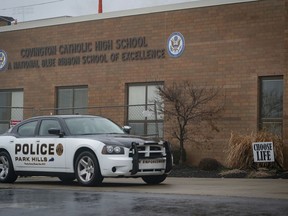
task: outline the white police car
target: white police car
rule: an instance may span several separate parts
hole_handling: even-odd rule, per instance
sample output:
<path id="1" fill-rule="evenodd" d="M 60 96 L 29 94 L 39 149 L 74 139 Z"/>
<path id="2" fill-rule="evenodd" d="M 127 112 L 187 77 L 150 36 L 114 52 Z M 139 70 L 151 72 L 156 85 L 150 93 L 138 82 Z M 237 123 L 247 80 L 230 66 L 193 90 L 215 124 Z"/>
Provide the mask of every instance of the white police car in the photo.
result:
<path id="1" fill-rule="evenodd" d="M 105 177 L 141 177 L 147 184 L 158 184 L 165 180 L 167 173 L 172 169 L 172 157 L 169 143 L 165 141 L 157 141 L 141 137 L 130 135 L 124 132 L 126 128 L 123 129 L 111 121 L 103 117 L 86 115 L 65 115 L 60 116 L 48 116 L 34 117 L 26 120 L 18 124 L 12 128 L 6 133 L 0 136 L 0 182 L 5 183 L 11 183 L 15 182 L 18 176 L 52 176 L 59 177 L 62 181 L 67 182 L 77 179 L 80 184 L 85 186 L 100 185 Z"/>

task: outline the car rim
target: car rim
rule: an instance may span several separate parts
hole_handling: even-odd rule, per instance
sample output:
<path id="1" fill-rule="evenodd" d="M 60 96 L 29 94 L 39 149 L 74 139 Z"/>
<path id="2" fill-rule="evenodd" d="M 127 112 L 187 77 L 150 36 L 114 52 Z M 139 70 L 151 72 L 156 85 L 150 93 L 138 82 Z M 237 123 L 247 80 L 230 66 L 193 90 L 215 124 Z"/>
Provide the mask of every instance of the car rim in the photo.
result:
<path id="1" fill-rule="evenodd" d="M 93 161 L 90 157 L 86 156 L 81 158 L 78 164 L 78 173 L 79 177 L 82 182 L 89 182 L 94 176 L 94 172 L 95 166 Z"/>
<path id="2" fill-rule="evenodd" d="M 7 176 L 9 169 L 9 163 L 6 157 L 2 156 L 0 158 L 0 179 L 5 179 Z"/>

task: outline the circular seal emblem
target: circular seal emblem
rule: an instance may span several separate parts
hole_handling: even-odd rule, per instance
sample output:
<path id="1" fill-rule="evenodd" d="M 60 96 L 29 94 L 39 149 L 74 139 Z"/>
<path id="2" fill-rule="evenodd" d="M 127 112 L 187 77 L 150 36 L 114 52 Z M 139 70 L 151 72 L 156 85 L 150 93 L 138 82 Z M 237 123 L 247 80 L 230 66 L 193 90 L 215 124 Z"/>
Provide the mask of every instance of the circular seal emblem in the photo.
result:
<path id="1" fill-rule="evenodd" d="M 6 52 L 4 50 L 0 50 L 0 71 L 4 71 L 5 70 L 7 65 L 8 59 Z"/>
<path id="2" fill-rule="evenodd" d="M 62 155 L 64 150 L 63 151 L 63 146 L 60 142 L 56 147 L 56 152 L 58 156 L 61 156 Z"/>
<path id="3" fill-rule="evenodd" d="M 185 47 L 185 40 L 183 35 L 179 32 L 173 32 L 169 37 L 167 42 L 167 46 L 168 54 L 172 57 L 176 58 L 180 56 L 181 56 L 184 51 Z"/>

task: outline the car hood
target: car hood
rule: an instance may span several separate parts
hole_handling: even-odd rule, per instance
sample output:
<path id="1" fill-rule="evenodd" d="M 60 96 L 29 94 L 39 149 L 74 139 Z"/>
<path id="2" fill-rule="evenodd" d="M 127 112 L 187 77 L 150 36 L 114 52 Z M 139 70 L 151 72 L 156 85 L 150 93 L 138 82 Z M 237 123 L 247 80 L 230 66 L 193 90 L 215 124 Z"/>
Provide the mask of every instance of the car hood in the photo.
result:
<path id="1" fill-rule="evenodd" d="M 136 143 L 140 145 L 143 145 L 151 143 L 158 143 L 161 141 L 160 140 L 156 138 L 137 136 L 125 134 L 102 134 L 100 135 L 86 135 L 85 138 L 87 138 L 99 141 L 107 145 L 114 145 L 121 146 L 129 148 L 132 146 L 132 143 Z"/>

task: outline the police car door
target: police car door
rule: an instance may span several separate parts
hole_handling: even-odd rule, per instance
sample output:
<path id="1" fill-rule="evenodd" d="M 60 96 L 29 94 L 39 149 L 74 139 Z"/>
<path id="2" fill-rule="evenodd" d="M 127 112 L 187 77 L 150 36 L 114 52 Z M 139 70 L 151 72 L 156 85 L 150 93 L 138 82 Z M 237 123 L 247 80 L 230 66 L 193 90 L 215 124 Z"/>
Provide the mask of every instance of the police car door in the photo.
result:
<path id="1" fill-rule="evenodd" d="M 12 157 L 14 168 L 15 170 L 19 170 L 30 171 L 30 168 L 34 162 L 34 157 L 36 156 L 34 152 L 34 147 L 36 143 L 35 136 L 35 132 L 37 127 L 38 121 L 39 120 L 34 120 L 21 125 L 17 129 L 17 135 L 14 140 L 9 141 L 14 144 L 13 145 L 13 150 L 11 149 L 10 153 Z"/>
<path id="2" fill-rule="evenodd" d="M 32 121 L 20 126 L 18 130 L 19 137 L 15 141 L 15 147 L 14 164 L 15 170 L 30 171 L 56 172 L 61 171 L 65 168 L 65 156 L 63 152 L 64 146 L 62 143 L 62 138 L 56 135 L 49 134 L 48 129 L 61 129 L 60 124 L 57 119 L 44 119 Z"/>
<path id="3" fill-rule="evenodd" d="M 65 156 L 64 151 L 65 147 L 65 138 L 60 138 L 59 135 L 49 133 L 49 130 L 53 129 L 62 131 L 61 125 L 59 121 L 55 118 L 56 119 L 42 119 L 40 123 L 38 136 L 36 140 L 36 148 L 39 148 L 38 155 L 38 159 L 35 159 L 46 168 L 50 170 L 55 172 L 62 171 L 65 169 Z"/>

